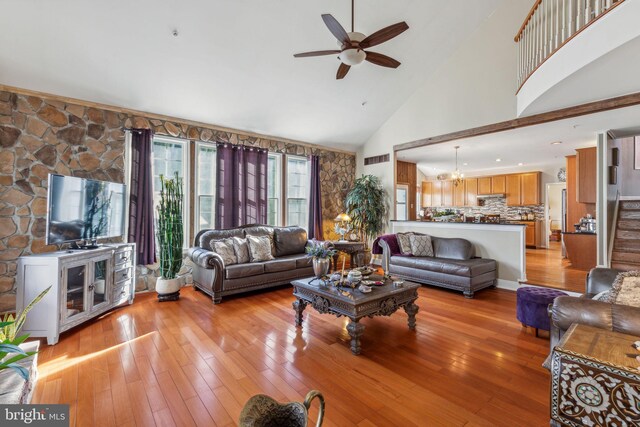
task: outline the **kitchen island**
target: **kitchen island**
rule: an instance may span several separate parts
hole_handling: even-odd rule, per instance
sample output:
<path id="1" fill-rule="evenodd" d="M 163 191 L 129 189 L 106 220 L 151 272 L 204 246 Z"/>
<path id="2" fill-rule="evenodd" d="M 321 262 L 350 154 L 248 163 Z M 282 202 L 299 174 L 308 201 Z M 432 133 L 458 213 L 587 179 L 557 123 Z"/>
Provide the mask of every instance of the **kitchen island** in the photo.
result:
<path id="1" fill-rule="evenodd" d="M 391 229 L 392 233 L 405 232 L 416 232 L 444 238 L 464 238 L 474 244 L 477 257 L 496 259 L 498 272 L 497 287 L 514 290 L 518 288 L 518 281 L 526 281 L 526 271 L 525 224 L 495 223 L 471 223 L 412 221 L 391 221 Z"/>
<path id="2" fill-rule="evenodd" d="M 597 237 L 596 233 L 590 232 L 562 232 L 562 237 L 566 252 L 566 257 L 570 260 L 572 268 L 575 268 L 588 271 L 597 266 Z"/>

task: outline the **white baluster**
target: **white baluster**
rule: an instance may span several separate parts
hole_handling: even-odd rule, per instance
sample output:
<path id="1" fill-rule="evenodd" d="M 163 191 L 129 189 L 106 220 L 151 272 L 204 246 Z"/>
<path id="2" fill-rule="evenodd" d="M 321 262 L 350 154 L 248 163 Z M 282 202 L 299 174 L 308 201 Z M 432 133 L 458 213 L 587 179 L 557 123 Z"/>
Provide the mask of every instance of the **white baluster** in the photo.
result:
<path id="1" fill-rule="evenodd" d="M 566 35 L 567 39 L 573 34 L 574 30 L 574 23 L 573 19 L 575 7 L 575 0 L 567 0 L 569 1 L 568 8 L 568 24 L 567 26 L 568 30 Z"/>
<path id="2" fill-rule="evenodd" d="M 591 0 L 585 0 L 584 22 L 584 25 L 586 25 L 590 22 L 591 18 Z"/>
<path id="3" fill-rule="evenodd" d="M 560 43 L 562 43 L 566 40 L 567 34 L 567 1 L 570 1 L 568 0 L 562 0 L 562 23 L 561 36 Z"/>
<path id="4" fill-rule="evenodd" d="M 562 14 L 562 5 L 564 2 L 564 0 L 560 0 L 560 3 L 556 3 L 555 14 L 555 38 L 553 46 L 553 50 L 557 49 L 559 45 L 560 41 L 560 32 L 561 30 L 560 25 L 560 21 Z"/>
<path id="5" fill-rule="evenodd" d="M 579 31 L 582 25 L 582 15 L 583 11 L 582 0 L 577 0 L 576 9 L 575 30 L 576 32 Z"/>

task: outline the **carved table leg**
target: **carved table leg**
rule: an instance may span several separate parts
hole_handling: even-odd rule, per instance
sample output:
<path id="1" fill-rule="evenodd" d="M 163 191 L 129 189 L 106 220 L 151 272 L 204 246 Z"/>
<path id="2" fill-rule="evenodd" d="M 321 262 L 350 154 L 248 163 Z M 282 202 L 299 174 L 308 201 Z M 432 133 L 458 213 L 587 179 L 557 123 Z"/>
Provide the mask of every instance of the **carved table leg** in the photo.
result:
<path id="1" fill-rule="evenodd" d="M 303 316 L 303 312 L 307 304 L 307 302 L 301 299 L 298 299 L 292 303 L 294 309 L 296 313 L 296 319 L 295 317 L 296 326 L 302 326 Z"/>
<path id="2" fill-rule="evenodd" d="M 408 303 L 404 306 L 404 309 L 408 316 L 408 323 L 409 329 L 414 330 L 415 330 L 416 320 L 416 315 L 419 310 L 419 308 L 413 301 Z"/>
<path id="3" fill-rule="evenodd" d="M 347 330 L 352 339 L 351 342 L 351 350 L 354 355 L 359 355 L 361 351 L 360 338 L 363 334 L 365 328 L 364 325 L 358 323 L 357 321 L 351 320 L 347 326 Z"/>

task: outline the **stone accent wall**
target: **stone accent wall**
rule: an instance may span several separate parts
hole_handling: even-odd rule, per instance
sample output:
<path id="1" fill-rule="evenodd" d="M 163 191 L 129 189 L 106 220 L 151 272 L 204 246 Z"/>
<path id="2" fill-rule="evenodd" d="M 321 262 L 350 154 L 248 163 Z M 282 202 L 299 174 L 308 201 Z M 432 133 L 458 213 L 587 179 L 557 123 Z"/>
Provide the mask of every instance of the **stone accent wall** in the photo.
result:
<path id="1" fill-rule="evenodd" d="M 163 120 L 32 96 L 0 91 L 0 312 L 15 309 L 15 279 L 18 257 L 29 254 L 56 251 L 58 247 L 45 245 L 46 203 L 48 174 L 52 173 L 119 182 L 124 180 L 124 128 L 152 128 L 156 134 L 203 141 L 221 141 L 262 147 L 275 152 L 300 155 L 319 155 L 322 160 L 321 183 L 325 238 L 334 238 L 332 219 L 343 210 L 343 200 L 355 177 L 355 155 L 327 149 L 218 130 L 214 127 L 194 126 L 178 120 Z M 145 288 L 151 289 L 156 280 L 144 278 Z M 153 267 L 140 270 L 148 275 L 156 276 Z M 184 272 L 188 274 L 188 265 Z"/>

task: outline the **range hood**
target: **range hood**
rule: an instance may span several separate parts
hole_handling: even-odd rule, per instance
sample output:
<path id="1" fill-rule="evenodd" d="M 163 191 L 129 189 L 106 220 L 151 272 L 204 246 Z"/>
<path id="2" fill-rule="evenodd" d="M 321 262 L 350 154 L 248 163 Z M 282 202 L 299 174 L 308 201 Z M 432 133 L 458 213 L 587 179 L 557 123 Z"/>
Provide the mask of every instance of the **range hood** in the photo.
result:
<path id="1" fill-rule="evenodd" d="M 489 194 L 477 195 L 477 199 L 481 199 L 498 198 L 505 198 L 507 194 L 503 193 L 492 193 L 494 194 Z"/>

